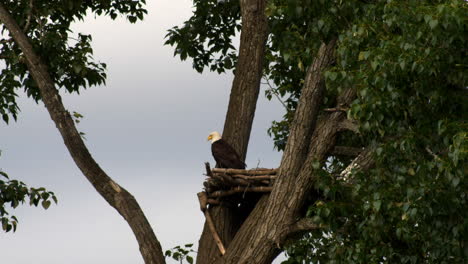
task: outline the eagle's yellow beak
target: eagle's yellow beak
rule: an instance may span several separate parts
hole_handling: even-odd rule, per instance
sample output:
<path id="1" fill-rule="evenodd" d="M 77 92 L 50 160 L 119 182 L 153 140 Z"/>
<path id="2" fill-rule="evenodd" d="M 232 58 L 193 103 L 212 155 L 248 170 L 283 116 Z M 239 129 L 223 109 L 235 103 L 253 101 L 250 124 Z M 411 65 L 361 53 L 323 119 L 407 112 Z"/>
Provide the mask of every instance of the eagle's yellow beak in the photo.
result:
<path id="1" fill-rule="evenodd" d="M 211 135 L 209 135 L 207 139 L 207 141 L 211 140 L 213 136 Z"/>

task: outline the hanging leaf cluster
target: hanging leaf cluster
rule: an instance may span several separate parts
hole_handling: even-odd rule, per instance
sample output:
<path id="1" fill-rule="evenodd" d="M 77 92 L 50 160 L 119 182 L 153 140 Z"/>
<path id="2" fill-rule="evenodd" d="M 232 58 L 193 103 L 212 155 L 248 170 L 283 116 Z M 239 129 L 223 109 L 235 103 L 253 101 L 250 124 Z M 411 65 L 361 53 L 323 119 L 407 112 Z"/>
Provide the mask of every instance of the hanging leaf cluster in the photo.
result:
<path id="1" fill-rule="evenodd" d="M 79 93 L 81 89 L 105 83 L 106 75 L 106 63 L 96 62 L 93 56 L 93 50 L 91 46 L 92 36 L 80 33 L 75 34 L 70 28 L 71 24 L 76 21 L 83 20 L 84 16 L 91 14 L 108 16 L 112 19 L 116 19 L 118 15 L 125 16 L 131 23 L 142 20 L 147 11 L 143 8 L 146 0 L 132 1 L 108 0 L 102 1 L 68 0 L 54 1 L 36 0 L 32 1 L 26 0 L 19 1 L 5 1 L 4 5 L 28 37 L 36 52 L 47 66 L 54 82 L 57 86 L 71 93 Z M 0 57 L 2 64 L 0 78 L 0 113 L 7 124 L 12 116 L 16 120 L 19 110 L 16 101 L 19 89 L 24 89 L 27 95 L 37 102 L 41 100 L 39 90 L 27 68 L 25 59 L 17 44 L 12 40 L 7 29 L 0 23 L 2 38 L 0 42 Z"/>

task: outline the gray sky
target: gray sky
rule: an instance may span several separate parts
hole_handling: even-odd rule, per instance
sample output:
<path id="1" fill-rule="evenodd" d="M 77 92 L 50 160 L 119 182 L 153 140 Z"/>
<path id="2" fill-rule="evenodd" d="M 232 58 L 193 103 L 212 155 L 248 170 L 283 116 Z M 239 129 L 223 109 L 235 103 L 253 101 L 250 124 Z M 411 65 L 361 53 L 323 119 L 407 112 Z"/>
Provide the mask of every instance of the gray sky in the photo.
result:
<path id="1" fill-rule="evenodd" d="M 149 13 L 144 21 L 132 25 L 121 19 L 115 21 L 105 18 L 88 17 L 85 22 L 75 25 L 76 32 L 92 34 L 95 59 L 108 63 L 108 78 L 106 87 L 94 87 L 76 95 L 64 95 L 64 102 L 69 111 L 76 111 L 85 116 L 77 128 L 86 134 L 86 143 L 95 159 L 113 179 L 131 192 L 138 200 L 164 249 L 187 243 L 197 243 L 204 222 L 195 194 L 202 189 L 204 161 L 213 162 L 207 135 L 214 130 L 222 131 L 232 80 L 232 74 L 220 75 L 206 72 L 201 75 L 192 70 L 190 61 L 181 62 L 172 56 L 174 48 L 163 45 L 166 30 L 185 21 L 191 14 L 191 0 L 159 0 L 150 2 L 147 7 Z M 0 123 L 0 167 L 12 177 L 21 180 L 34 187 L 43 186 L 56 193 L 60 202 L 46 210 L 25 205 L 13 211 L 20 221 L 17 233 L 0 233 L 0 253 L 3 264 L 96 264 L 109 263 L 118 264 L 143 263 L 135 238 L 124 219 L 100 197 L 75 166 L 45 108 L 22 95 L 19 103 L 22 110 L 18 122 L 7 125 Z M 248 166 L 277 167 L 280 161 L 280 153 L 273 150 L 273 144 L 266 131 L 272 120 L 279 120 L 284 112 L 277 101 L 267 101 L 262 90 L 258 104 L 247 159 Z"/>

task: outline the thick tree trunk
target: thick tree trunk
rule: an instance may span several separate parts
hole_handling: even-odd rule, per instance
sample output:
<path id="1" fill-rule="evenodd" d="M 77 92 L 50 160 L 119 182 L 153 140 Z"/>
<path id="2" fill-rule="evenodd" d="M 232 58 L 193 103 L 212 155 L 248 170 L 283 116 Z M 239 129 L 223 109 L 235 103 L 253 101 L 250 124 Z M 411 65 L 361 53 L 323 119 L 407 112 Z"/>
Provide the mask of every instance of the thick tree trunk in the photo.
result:
<path id="1" fill-rule="evenodd" d="M 232 87 L 223 133 L 223 138 L 232 145 L 239 154 L 241 159 L 245 161 L 254 116 L 260 87 L 264 58 L 264 52 L 267 35 L 267 17 L 265 16 L 266 0 L 240 0 L 242 20 L 242 27 L 239 51 L 239 55 Z M 240 213 L 236 207 L 216 206 L 209 209 L 212 215 L 217 231 L 223 242 L 226 248 L 230 243 L 248 212 L 245 212 L 248 208 Z M 217 257 L 221 256 L 214 241 L 206 223 L 200 239 L 197 260 L 199 264 L 212 263 Z"/>
<path id="2" fill-rule="evenodd" d="M 62 103 L 61 98 L 49 74 L 46 66 L 34 51 L 26 36 L 5 8 L 0 2 L 0 19 L 8 29 L 11 35 L 24 54 L 28 68 L 40 90 L 43 101 L 51 117 L 61 134 L 65 144 L 78 167 L 95 188 L 111 206 L 115 208 L 124 218 L 128 223 L 134 233 L 139 244 L 140 250 L 146 264 L 163 264 L 165 261 L 161 246 L 143 212 L 134 197 L 127 191 L 112 180 L 99 166 L 92 157 L 84 143 L 75 126 L 74 122 L 69 113 L 64 107 Z"/>
<path id="3" fill-rule="evenodd" d="M 327 44 L 323 44 L 316 58 L 307 73 L 306 80 L 291 129 L 287 145 L 276 182 L 270 195 L 264 195 L 251 214 L 244 223 L 227 250 L 227 254 L 216 263 L 248 264 L 263 264 L 270 263 L 279 253 L 283 242 L 292 226 L 300 219 L 302 207 L 307 196 L 313 188 L 313 173 L 312 162 L 316 160 L 323 161 L 329 151 L 333 149 L 340 122 L 345 118 L 345 113 L 337 112 L 328 116 L 317 124 L 318 107 L 322 102 L 322 96 L 324 87 L 323 76 L 323 71 L 333 63 L 335 44 L 334 40 Z M 338 100 L 339 104 L 348 105 L 354 97 L 354 93 L 347 91 Z"/>
<path id="4" fill-rule="evenodd" d="M 267 18 L 265 14 L 266 0 L 240 0 L 242 20 L 242 26 L 238 60 L 235 75 L 232 86 L 228 108 L 223 133 L 223 138 L 229 142 L 239 154 L 242 160 L 245 160 L 260 87 L 260 83 L 262 76 L 262 72 L 264 60 L 264 51 L 267 38 Z"/>

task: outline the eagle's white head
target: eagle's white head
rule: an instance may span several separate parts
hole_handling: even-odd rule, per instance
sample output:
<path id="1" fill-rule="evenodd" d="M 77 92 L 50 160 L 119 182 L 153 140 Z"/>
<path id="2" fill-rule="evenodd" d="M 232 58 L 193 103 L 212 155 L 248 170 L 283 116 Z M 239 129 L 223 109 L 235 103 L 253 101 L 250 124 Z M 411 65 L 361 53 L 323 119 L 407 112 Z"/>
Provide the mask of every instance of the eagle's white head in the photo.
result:
<path id="1" fill-rule="evenodd" d="M 210 133 L 207 139 L 209 141 L 211 141 L 211 143 L 217 142 L 216 141 L 221 139 L 221 135 L 216 131 L 213 131 L 215 132 Z"/>

